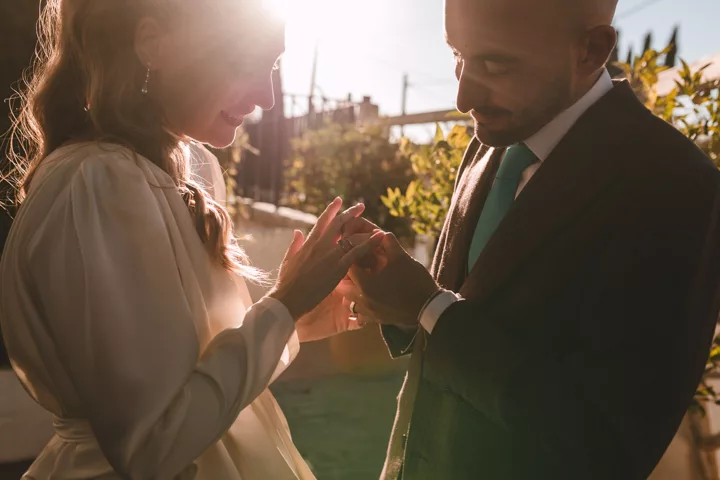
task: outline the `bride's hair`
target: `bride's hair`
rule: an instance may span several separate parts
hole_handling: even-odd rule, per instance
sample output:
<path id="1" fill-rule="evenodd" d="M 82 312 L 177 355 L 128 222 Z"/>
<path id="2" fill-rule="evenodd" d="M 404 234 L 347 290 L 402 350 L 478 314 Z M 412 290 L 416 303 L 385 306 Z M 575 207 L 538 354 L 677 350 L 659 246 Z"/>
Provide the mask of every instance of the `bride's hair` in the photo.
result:
<path id="1" fill-rule="evenodd" d="M 84 140 L 99 140 L 117 143 L 150 160 L 166 172 L 173 180 L 191 213 L 198 233 L 213 259 L 229 270 L 237 272 L 252 280 L 261 279 L 260 272 L 248 266 L 246 255 L 235 242 L 230 215 L 191 179 L 188 162 L 182 150 L 183 139 L 169 129 L 159 105 L 152 97 L 142 93 L 146 70 L 137 57 L 133 47 L 135 27 L 141 16 L 150 14 L 165 20 L 173 11 L 174 1 L 120 0 L 47 0 L 38 24 L 39 41 L 32 72 L 25 80 L 25 87 L 16 99 L 20 104 L 10 135 L 10 149 L 17 188 L 16 205 L 21 203 L 37 168 L 44 158 L 65 143 Z"/>

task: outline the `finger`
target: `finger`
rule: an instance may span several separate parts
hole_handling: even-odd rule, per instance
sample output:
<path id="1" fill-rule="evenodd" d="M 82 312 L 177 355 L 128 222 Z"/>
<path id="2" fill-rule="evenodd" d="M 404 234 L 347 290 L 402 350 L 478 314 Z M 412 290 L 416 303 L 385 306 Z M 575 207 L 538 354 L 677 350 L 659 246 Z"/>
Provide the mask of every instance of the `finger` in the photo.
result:
<path id="1" fill-rule="evenodd" d="M 367 285 L 368 280 L 370 274 L 363 269 L 357 266 L 358 265 L 354 265 L 348 269 L 348 275 L 351 279 L 354 285 L 356 285 L 358 289 L 361 293 L 356 298 L 362 298 L 362 285 Z M 347 297 L 353 300 L 357 301 L 357 299 L 352 297 L 353 293 L 348 293 Z"/>
<path id="2" fill-rule="evenodd" d="M 308 242 L 314 243 L 323 235 L 330 224 L 337 215 L 342 206 L 342 200 L 338 197 L 326 207 L 325 211 L 321 214 L 312 230 L 308 236 Z"/>
<path id="3" fill-rule="evenodd" d="M 393 233 L 389 232 L 384 236 L 381 245 L 385 251 L 389 260 L 390 260 L 400 257 L 398 256 L 408 255 L 407 253 L 401 245 L 396 237 Z"/>
<path id="4" fill-rule="evenodd" d="M 305 241 L 303 233 L 299 230 L 295 230 L 291 243 L 285 255 L 283 261 L 283 265 L 290 259 L 294 257 L 302 247 Z"/>
<path id="5" fill-rule="evenodd" d="M 366 315 L 360 314 L 357 321 L 359 328 L 363 328 L 374 324 L 374 325 L 378 325 L 380 324 L 379 320 L 378 320 L 371 315 Z"/>
<path id="6" fill-rule="evenodd" d="M 379 260 L 377 257 L 376 248 L 357 260 L 356 264 L 365 269 L 372 270 L 376 268 L 379 264 Z M 377 230 L 370 233 L 359 233 L 346 237 L 351 243 L 353 245 L 360 245 L 368 241 L 374 235 L 382 230 Z"/>
<path id="7" fill-rule="evenodd" d="M 386 234 L 381 231 L 376 233 L 364 243 L 354 247 L 343 257 L 341 261 L 344 268 L 348 269 L 360 259 L 367 255 L 372 253 L 375 249 L 381 245 Z"/>
<path id="8" fill-rule="evenodd" d="M 348 306 L 348 314 L 349 318 L 367 317 L 371 317 L 374 315 L 363 298 L 356 301 L 351 302 Z"/>
<path id="9" fill-rule="evenodd" d="M 359 217 L 365 209 L 365 205 L 361 203 L 348 209 L 342 213 L 337 215 L 330 223 L 327 228 L 325 234 L 332 242 L 337 242 L 343 233 L 343 226 L 350 220 Z"/>
<path id="10" fill-rule="evenodd" d="M 349 322 L 347 330 L 351 331 L 355 330 L 359 330 L 373 324 L 379 324 L 379 322 L 371 316 L 363 315 L 358 315 L 355 320 L 349 319 Z"/>
<path id="11" fill-rule="evenodd" d="M 351 235 L 346 235 L 343 237 L 350 241 L 352 245 L 360 245 L 366 242 L 377 232 L 374 231 L 369 233 L 359 233 Z"/>
<path id="12" fill-rule="evenodd" d="M 336 287 L 336 291 L 341 294 L 344 298 L 343 304 L 347 303 L 348 307 L 352 301 L 359 302 L 362 298 L 362 291 L 355 283 L 351 282 L 343 281 Z"/>
<path id="13" fill-rule="evenodd" d="M 341 232 L 346 236 L 351 236 L 360 233 L 372 233 L 376 230 L 381 230 L 377 226 L 365 218 L 361 217 L 355 217 L 357 218 L 352 218 L 346 222 Z"/>

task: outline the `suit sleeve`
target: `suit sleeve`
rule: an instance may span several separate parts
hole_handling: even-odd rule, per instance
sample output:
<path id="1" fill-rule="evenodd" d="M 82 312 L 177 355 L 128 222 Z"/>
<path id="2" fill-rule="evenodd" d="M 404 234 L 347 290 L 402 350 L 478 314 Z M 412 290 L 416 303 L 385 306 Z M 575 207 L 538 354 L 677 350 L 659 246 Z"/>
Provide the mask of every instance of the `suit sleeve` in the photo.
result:
<path id="1" fill-rule="evenodd" d="M 401 329 L 391 325 L 381 325 L 381 332 L 392 358 L 398 358 L 408 354 L 412 353 L 418 331 Z M 487 149 L 476 137 L 473 137 L 464 155 L 463 160 L 458 169 L 454 186 L 454 191 L 457 190 L 462 175 L 470 163 L 479 155 L 483 155 Z M 448 228 L 447 223 L 443 229 Z M 441 234 L 441 241 L 443 236 Z"/>
<path id="2" fill-rule="evenodd" d="M 417 330 L 410 331 L 389 325 L 381 325 L 381 332 L 392 358 L 395 359 L 412 353 Z"/>
<path id="3" fill-rule="evenodd" d="M 461 399 L 518 438 L 528 439 L 565 470 L 561 478 L 587 478 L 592 471 L 600 478 L 624 478 L 638 444 L 659 459 L 671 436 L 686 410 L 705 363 L 717 313 L 716 301 L 720 237 L 717 222 L 717 191 L 712 191 L 689 200 L 670 194 L 669 199 L 637 204 L 627 230 L 612 235 L 602 256 L 600 271 L 593 273 L 576 304 L 578 331 L 589 332 L 574 343 L 548 352 L 546 339 L 527 339 L 517 327 L 510 329 L 504 319 L 485 315 L 486 308 L 467 299 L 453 304 L 442 314 L 427 342 L 424 372 L 427 381 Z"/>

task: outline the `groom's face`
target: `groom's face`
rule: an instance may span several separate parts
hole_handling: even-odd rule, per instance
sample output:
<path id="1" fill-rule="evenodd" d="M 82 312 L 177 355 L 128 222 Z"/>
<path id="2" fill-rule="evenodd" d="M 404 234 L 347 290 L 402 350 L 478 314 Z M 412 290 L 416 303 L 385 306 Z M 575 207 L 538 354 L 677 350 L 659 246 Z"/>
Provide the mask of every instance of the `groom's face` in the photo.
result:
<path id="1" fill-rule="evenodd" d="M 554 9 L 550 6 L 559 0 L 446 0 L 446 37 L 456 57 L 456 75 L 459 81 L 457 108 L 462 112 L 471 114 L 475 121 L 477 137 L 484 143 L 494 146 L 504 146 L 525 140 L 535 133 L 559 113 L 571 105 L 576 82 L 575 60 L 577 40 L 569 21 L 563 21 L 563 9 Z"/>

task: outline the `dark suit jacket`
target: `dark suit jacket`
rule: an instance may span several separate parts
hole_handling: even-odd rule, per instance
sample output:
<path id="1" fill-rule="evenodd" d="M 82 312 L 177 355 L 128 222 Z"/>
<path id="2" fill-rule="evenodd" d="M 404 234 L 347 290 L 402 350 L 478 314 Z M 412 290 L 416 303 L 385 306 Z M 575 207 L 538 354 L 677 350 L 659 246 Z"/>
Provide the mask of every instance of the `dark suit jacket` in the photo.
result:
<path id="1" fill-rule="evenodd" d="M 466 269 L 469 244 L 486 196 L 503 152 L 473 142 L 468 151 L 432 269 L 441 286 L 461 293 L 466 300 L 454 304 L 440 318 L 432 333 L 423 337 L 421 372 L 409 429 L 406 439 L 401 478 L 410 480 L 583 479 L 646 479 L 675 434 L 703 372 L 718 312 L 717 294 L 720 270 L 719 175 L 716 167 L 688 139 L 644 108 L 624 81 L 586 112 L 546 160 L 517 199 L 468 276 Z M 397 355 L 410 344 L 410 337 L 389 326 L 383 329 L 391 352 Z"/>

